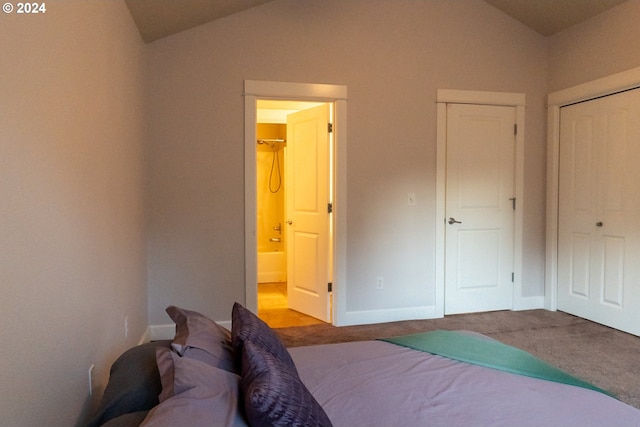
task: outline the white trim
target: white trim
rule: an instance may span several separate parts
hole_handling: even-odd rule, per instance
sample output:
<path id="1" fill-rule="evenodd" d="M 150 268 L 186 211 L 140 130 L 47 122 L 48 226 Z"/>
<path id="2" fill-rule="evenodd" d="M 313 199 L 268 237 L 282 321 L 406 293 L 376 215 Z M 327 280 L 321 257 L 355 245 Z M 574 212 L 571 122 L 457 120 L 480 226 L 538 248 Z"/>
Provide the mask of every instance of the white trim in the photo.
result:
<path id="1" fill-rule="evenodd" d="M 475 91 L 445 89 L 437 89 L 437 102 L 442 103 L 468 104 L 483 105 L 514 106 L 525 106 L 525 93 L 501 92 Z"/>
<path id="2" fill-rule="evenodd" d="M 230 331 L 231 331 L 232 321 L 230 320 L 226 321 L 217 321 L 216 323 L 226 329 Z"/>
<path id="3" fill-rule="evenodd" d="M 169 339 L 173 339 L 175 335 L 175 324 L 171 323 L 173 324 L 151 325 L 150 324 L 149 329 L 150 341 L 153 341 Z"/>
<path id="4" fill-rule="evenodd" d="M 151 340 L 150 335 L 150 330 L 148 327 L 143 334 L 138 342 L 138 346 L 139 345 L 149 342 Z"/>
<path id="5" fill-rule="evenodd" d="M 560 108 L 567 105 L 588 100 L 622 91 L 640 87 L 640 67 L 632 69 L 555 92 L 548 95 L 547 125 L 548 129 L 547 142 L 547 195 L 545 277 L 545 298 L 544 307 L 550 310 L 557 310 L 557 304 L 558 216 L 559 206 L 558 202 L 559 172 L 560 124 Z"/>
<path id="6" fill-rule="evenodd" d="M 547 111 L 547 178 L 546 201 L 546 224 L 545 269 L 545 297 L 544 308 L 554 311 L 557 310 L 557 245 L 558 241 L 559 181 L 559 131 L 560 111 L 558 105 L 550 106 Z"/>
<path id="7" fill-rule="evenodd" d="M 544 309 L 544 302 L 545 296 L 534 296 L 532 297 L 524 297 L 518 298 L 515 302 L 514 300 L 514 305 L 513 310 L 516 311 L 523 310 Z"/>
<path id="8" fill-rule="evenodd" d="M 435 273 L 434 271 L 436 317 L 444 317 L 445 285 L 445 225 L 446 173 L 446 126 L 447 120 L 446 109 L 446 103 L 437 102 L 437 141 L 436 158 L 437 162 L 436 175 L 436 215 L 435 244 Z"/>
<path id="9" fill-rule="evenodd" d="M 266 81 L 244 80 L 244 95 L 258 98 L 281 99 L 299 99 L 319 101 L 326 101 L 347 100 L 347 87 L 343 85 L 321 84 Z"/>
<path id="10" fill-rule="evenodd" d="M 525 301 L 530 299 L 522 296 L 523 292 L 522 272 L 523 270 L 523 244 L 524 222 L 524 176 L 525 154 L 525 117 L 524 94 L 522 94 L 522 104 L 516 105 L 516 122 L 517 126 L 515 162 L 515 188 L 516 206 L 514 236 L 514 279 L 513 310 L 523 310 L 529 307 Z M 541 305 L 535 308 L 543 307 Z"/>
<path id="11" fill-rule="evenodd" d="M 334 125 L 334 140 L 335 144 L 334 159 L 335 176 L 334 201 L 334 249 L 333 272 L 333 309 L 332 317 L 334 325 L 341 326 L 345 324 L 344 315 L 347 309 L 346 297 L 347 293 L 347 194 L 347 137 L 346 133 L 347 125 L 347 100 L 339 99 L 334 102 L 334 117 L 336 125 Z"/>
<path id="12" fill-rule="evenodd" d="M 245 130 L 244 152 L 245 166 L 244 176 L 245 184 L 245 295 L 244 307 L 257 314 L 257 256 L 256 223 L 257 212 L 256 199 L 257 195 L 256 182 L 257 177 L 256 166 L 257 158 L 255 146 L 256 137 L 257 103 L 257 96 L 245 96 L 244 108 Z"/>
<path id="13" fill-rule="evenodd" d="M 632 69 L 615 74 L 552 93 L 548 95 L 548 106 L 562 106 L 595 98 L 634 88 L 640 86 L 640 67 Z"/>
<path id="14" fill-rule="evenodd" d="M 525 94 L 521 93 L 473 91 L 442 89 L 437 90 L 437 158 L 436 181 L 436 226 L 435 241 L 436 265 L 435 269 L 436 299 L 436 312 L 440 317 L 444 315 L 445 281 L 445 223 L 446 171 L 446 103 L 511 106 L 516 108 L 516 122 L 518 130 L 516 137 L 515 170 L 515 194 L 517 205 L 515 216 L 514 241 L 514 281 L 512 310 L 521 310 L 531 306 L 530 297 L 522 297 L 523 231 L 524 182 L 525 146 Z"/>
<path id="15" fill-rule="evenodd" d="M 371 324 L 409 320 L 430 319 L 443 316 L 438 316 L 436 306 L 422 306 L 418 307 L 412 307 L 392 309 L 369 310 L 355 311 L 350 311 L 343 314 L 342 323 L 338 326 L 345 326 Z"/>
<path id="16" fill-rule="evenodd" d="M 244 80 L 245 114 L 244 132 L 245 156 L 245 308 L 257 313 L 257 254 L 256 231 L 256 152 L 255 148 L 256 134 L 256 105 L 258 98 L 334 102 L 335 108 L 334 138 L 335 152 L 334 225 L 335 223 L 334 242 L 335 246 L 333 264 L 334 268 L 332 318 L 335 325 L 342 325 L 346 308 L 347 283 L 346 278 L 346 263 L 347 249 L 346 244 L 347 172 L 346 168 L 347 136 L 346 128 L 347 118 L 347 87 L 342 85 L 302 83 Z"/>

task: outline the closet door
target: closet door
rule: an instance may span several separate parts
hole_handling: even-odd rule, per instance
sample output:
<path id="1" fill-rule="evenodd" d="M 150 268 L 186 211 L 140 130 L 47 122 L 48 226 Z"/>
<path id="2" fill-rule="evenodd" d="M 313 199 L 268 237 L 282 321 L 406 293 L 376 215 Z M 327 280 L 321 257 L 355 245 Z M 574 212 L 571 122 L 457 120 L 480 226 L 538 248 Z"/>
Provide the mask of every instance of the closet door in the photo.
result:
<path id="1" fill-rule="evenodd" d="M 558 306 L 560 310 L 640 336 L 640 173 L 637 165 L 640 160 L 640 90 L 633 90 L 561 108 L 559 215 Z"/>

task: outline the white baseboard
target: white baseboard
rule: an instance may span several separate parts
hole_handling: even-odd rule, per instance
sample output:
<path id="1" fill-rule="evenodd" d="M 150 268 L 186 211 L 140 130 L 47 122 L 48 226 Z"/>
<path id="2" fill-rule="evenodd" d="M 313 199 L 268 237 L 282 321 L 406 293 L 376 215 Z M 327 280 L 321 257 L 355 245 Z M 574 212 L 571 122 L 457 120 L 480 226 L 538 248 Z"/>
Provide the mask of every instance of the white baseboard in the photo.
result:
<path id="1" fill-rule="evenodd" d="M 231 320 L 227 320 L 229 321 L 217 321 L 216 323 L 221 326 L 230 331 L 231 330 L 231 326 L 232 324 Z"/>
<path id="2" fill-rule="evenodd" d="M 539 309 L 545 309 L 545 303 L 544 296 L 537 296 L 535 297 L 524 297 L 518 298 L 514 301 L 514 305 L 513 310 L 516 311 L 528 310 Z"/>
<path id="3" fill-rule="evenodd" d="M 174 338 L 176 329 L 175 324 L 171 323 L 172 324 L 150 325 L 148 329 L 149 341 L 164 340 L 170 340 Z M 228 330 L 231 330 L 231 320 L 227 321 L 221 321 L 215 322 L 218 324 Z"/>
<path id="4" fill-rule="evenodd" d="M 263 272 L 259 271 L 257 277 L 258 283 L 264 283 L 285 282 L 286 280 L 286 272 L 280 271 L 269 271 Z"/>
<path id="5" fill-rule="evenodd" d="M 150 334 L 150 328 L 148 327 L 143 334 L 140 339 L 138 343 L 138 345 L 140 345 L 151 341 Z"/>
<path id="6" fill-rule="evenodd" d="M 153 341 L 162 340 L 173 339 L 175 335 L 175 324 L 171 323 L 172 324 L 152 325 L 149 326 L 150 336 L 150 340 Z"/>
<path id="7" fill-rule="evenodd" d="M 442 314 L 438 312 L 435 306 L 418 307 L 395 309 L 356 311 L 346 312 L 344 318 L 340 319 L 336 326 L 348 326 L 370 324 L 409 320 L 431 319 L 442 318 Z M 527 297 L 519 298 L 515 301 L 512 310 L 517 311 L 537 309 L 544 309 L 544 296 L 538 296 L 536 297 Z"/>
<path id="8" fill-rule="evenodd" d="M 435 306 L 423 306 L 416 307 L 393 309 L 370 310 L 364 311 L 347 311 L 342 319 L 335 326 L 348 326 L 370 324 L 382 323 L 398 321 L 428 319 L 443 317 L 438 314 Z"/>

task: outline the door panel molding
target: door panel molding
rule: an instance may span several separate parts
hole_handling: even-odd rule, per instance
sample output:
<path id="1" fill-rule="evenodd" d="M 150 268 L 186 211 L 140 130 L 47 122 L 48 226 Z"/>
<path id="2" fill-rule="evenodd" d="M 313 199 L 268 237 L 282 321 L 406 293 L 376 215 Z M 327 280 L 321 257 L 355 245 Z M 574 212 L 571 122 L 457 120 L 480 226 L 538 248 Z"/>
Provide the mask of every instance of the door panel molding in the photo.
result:
<path id="1" fill-rule="evenodd" d="M 434 281 L 436 285 L 435 290 L 436 312 L 438 317 L 444 316 L 445 278 L 445 213 L 446 191 L 446 153 L 447 131 L 447 104 L 453 103 L 460 104 L 494 105 L 515 107 L 517 129 L 515 155 L 515 196 L 519 206 L 523 206 L 524 196 L 524 173 L 525 93 L 475 91 L 440 89 L 437 92 L 437 154 L 436 185 L 436 233 L 435 244 L 436 264 Z M 540 298 L 522 297 L 523 209 L 517 208 L 515 213 L 514 236 L 514 296 L 512 309 L 517 310 L 539 308 Z"/>

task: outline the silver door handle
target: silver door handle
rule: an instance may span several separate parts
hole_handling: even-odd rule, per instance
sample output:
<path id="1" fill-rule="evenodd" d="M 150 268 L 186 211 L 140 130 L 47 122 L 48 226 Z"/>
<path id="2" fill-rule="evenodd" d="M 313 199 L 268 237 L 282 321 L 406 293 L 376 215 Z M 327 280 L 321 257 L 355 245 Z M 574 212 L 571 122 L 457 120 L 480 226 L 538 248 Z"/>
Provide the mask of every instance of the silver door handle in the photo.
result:
<path id="1" fill-rule="evenodd" d="M 451 217 L 448 219 L 448 223 L 452 225 L 453 224 L 459 224 L 463 223 L 461 221 L 457 221 L 455 218 Z"/>

